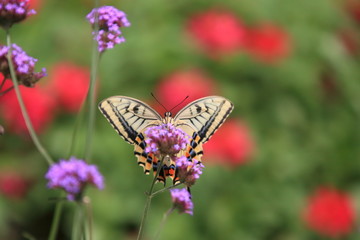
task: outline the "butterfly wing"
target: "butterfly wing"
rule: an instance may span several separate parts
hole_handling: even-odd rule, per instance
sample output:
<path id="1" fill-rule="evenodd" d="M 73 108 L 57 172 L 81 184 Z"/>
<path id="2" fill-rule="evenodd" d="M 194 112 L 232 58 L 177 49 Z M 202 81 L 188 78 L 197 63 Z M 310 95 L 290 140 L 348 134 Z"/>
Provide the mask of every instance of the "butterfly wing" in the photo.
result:
<path id="1" fill-rule="evenodd" d="M 139 165 L 143 166 L 145 174 L 149 174 L 150 170 L 153 165 L 153 163 L 158 161 L 153 154 L 146 154 L 145 149 L 146 145 L 145 138 L 143 133 L 145 129 L 151 126 L 155 126 L 161 124 L 162 118 L 157 112 L 144 102 L 136 99 L 124 96 L 113 96 L 101 101 L 98 106 L 101 112 L 113 127 L 123 139 L 129 143 L 135 145 L 134 153 L 136 156 Z"/>
<path id="2" fill-rule="evenodd" d="M 186 157 L 190 160 L 194 158 L 200 161 L 203 153 L 202 146 L 203 143 L 207 142 L 210 138 L 223 123 L 229 115 L 233 109 L 233 104 L 227 99 L 223 97 L 217 96 L 211 96 L 199 99 L 192 102 L 186 106 L 178 112 L 174 119 L 176 126 L 181 128 L 188 134 L 192 137 L 189 145 L 186 151 Z"/>

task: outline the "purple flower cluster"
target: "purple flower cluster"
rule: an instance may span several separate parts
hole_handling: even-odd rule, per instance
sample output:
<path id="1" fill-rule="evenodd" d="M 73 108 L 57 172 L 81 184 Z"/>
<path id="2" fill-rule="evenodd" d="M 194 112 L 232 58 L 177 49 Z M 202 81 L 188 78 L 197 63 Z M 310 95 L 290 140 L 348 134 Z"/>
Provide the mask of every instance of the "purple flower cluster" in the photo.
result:
<path id="1" fill-rule="evenodd" d="M 31 9 L 29 9 L 29 0 L 4 0 L 0 1 L 0 26 L 4 28 L 4 29 L 8 29 L 10 27 L 15 23 L 19 22 L 23 20 L 28 16 L 36 14 L 35 10 Z"/>
<path id="2" fill-rule="evenodd" d="M 37 61 L 37 59 L 31 57 L 26 54 L 20 47 L 15 44 L 12 44 L 12 62 L 13 62 L 17 78 L 19 83 L 28 87 L 32 87 L 38 81 L 43 77 L 46 76 L 46 70 L 44 67 L 41 72 L 34 72 L 35 64 Z M 0 71 L 4 76 L 6 78 L 11 78 L 10 73 L 9 65 L 8 61 L 7 56 L 9 49 L 9 47 L 0 44 Z"/>
<path id="3" fill-rule="evenodd" d="M 96 36 L 96 32 L 93 32 L 95 39 L 98 43 L 98 49 L 100 53 L 115 46 L 115 44 L 119 44 L 125 41 L 125 38 L 121 35 L 122 33 L 120 29 L 122 27 L 129 27 L 130 23 L 126 17 L 126 14 L 112 6 L 103 6 L 97 9 L 93 9 L 86 17 L 93 27 L 95 26 L 96 14 L 97 12 L 98 16 L 98 23 L 99 31 Z"/>
<path id="4" fill-rule="evenodd" d="M 84 160 L 77 159 L 73 157 L 68 160 L 61 160 L 57 163 L 52 165 L 49 169 L 45 177 L 48 181 L 48 188 L 59 188 L 63 189 L 68 193 L 67 198 L 70 200 L 76 200 L 81 194 L 86 185 L 90 184 L 100 189 L 104 189 L 104 183 L 103 176 L 99 172 L 96 166 L 87 164 Z"/>
<path id="5" fill-rule="evenodd" d="M 146 139 L 145 141 L 147 145 L 145 152 L 154 154 L 158 156 L 161 155 L 166 156 L 164 155 L 174 156 L 181 150 L 186 148 L 187 144 L 189 144 L 189 136 L 185 132 L 169 123 L 156 126 L 150 127 L 145 131 Z"/>
<path id="6" fill-rule="evenodd" d="M 172 201 L 174 205 L 174 207 L 178 209 L 180 213 L 186 213 L 192 215 L 193 215 L 193 204 L 191 200 L 191 196 L 187 189 L 183 188 L 184 189 L 171 189 L 170 191 L 172 199 Z"/>
<path id="7" fill-rule="evenodd" d="M 202 169 L 204 168 L 204 165 L 199 161 L 195 159 L 192 159 L 192 161 L 187 160 L 187 158 L 183 156 L 176 159 L 176 167 L 177 169 L 180 182 L 184 183 L 187 187 L 189 187 L 195 184 L 195 181 L 199 178 L 202 173 Z"/>

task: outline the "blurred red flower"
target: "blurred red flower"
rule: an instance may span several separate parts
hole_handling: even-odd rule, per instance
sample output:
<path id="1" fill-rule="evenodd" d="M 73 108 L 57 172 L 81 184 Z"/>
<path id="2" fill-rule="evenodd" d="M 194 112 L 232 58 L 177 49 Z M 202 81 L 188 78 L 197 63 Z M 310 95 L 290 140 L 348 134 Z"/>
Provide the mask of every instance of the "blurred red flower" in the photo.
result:
<path id="1" fill-rule="evenodd" d="M 77 112 L 80 108 L 82 104 L 85 99 L 88 89 L 89 85 L 90 73 L 88 68 L 78 66 L 72 63 L 63 62 L 57 64 L 54 66 L 50 76 L 51 80 L 50 88 L 55 94 L 60 104 L 66 111 L 71 112 Z"/>
<path id="2" fill-rule="evenodd" d="M 247 48 L 250 53 L 257 59 L 264 62 L 269 63 L 274 63 L 279 61 L 283 59 L 289 55 L 291 48 L 291 40 L 289 35 L 282 29 L 277 26 L 272 25 L 268 24 L 265 24 L 249 31 L 247 44 Z"/>
<path id="3" fill-rule="evenodd" d="M 172 73 L 164 78 L 156 88 L 156 95 L 161 103 L 166 107 L 170 109 L 178 104 L 188 96 L 189 96 L 176 110 L 180 109 L 190 102 L 195 100 L 206 96 L 211 95 L 215 92 L 215 85 L 213 80 L 201 71 L 196 69 L 191 69 L 193 70 L 177 71 Z M 158 108 L 160 113 L 164 113 L 164 110 Z"/>
<path id="4" fill-rule="evenodd" d="M 7 197 L 13 199 L 20 199 L 26 196 L 27 193 L 31 184 L 29 180 L 25 178 L 19 173 L 15 171 L 3 171 L 1 172 L 0 173 L 0 192 Z"/>
<path id="5" fill-rule="evenodd" d="M 41 1 L 42 0 L 29 0 L 30 9 L 34 9 L 36 10 L 40 7 Z"/>
<path id="6" fill-rule="evenodd" d="M 226 121 L 211 138 L 208 142 L 204 144 L 204 155 L 207 160 L 208 158 L 210 162 L 215 162 L 231 166 L 237 166 L 242 164 L 249 160 L 254 151 L 254 143 L 249 130 L 247 126 L 243 123 L 235 119 L 231 119 Z"/>
<path id="7" fill-rule="evenodd" d="M 33 88 L 28 88 L 23 86 L 19 86 L 22 96 L 24 102 L 33 125 L 35 131 L 39 132 L 43 130 L 52 120 L 54 115 L 55 105 L 54 99 L 45 89 L 40 86 L 36 86 Z M 22 133 L 27 132 L 27 128 L 20 109 L 16 95 L 14 90 L 13 90 L 0 97 L 0 112 L 3 119 L 9 129 L 14 132 L 18 133 Z M 12 85 L 11 81 L 7 80 L 3 88 L 6 89 Z"/>
<path id="8" fill-rule="evenodd" d="M 355 30 L 349 29 L 344 29 L 340 31 L 339 31 L 338 35 L 340 40 L 342 43 L 346 51 L 351 55 L 356 55 L 358 52 L 359 54 L 359 46 L 360 42 L 359 39 L 358 34 Z"/>
<path id="9" fill-rule="evenodd" d="M 346 0 L 345 7 L 345 8 L 349 13 L 352 18 L 357 22 L 360 23 L 360 1 L 356 0 Z"/>
<path id="10" fill-rule="evenodd" d="M 197 42 L 200 46 L 202 48 L 211 55 L 216 56 L 231 53 L 240 49 L 244 45 L 245 41 L 246 33 L 246 29 L 242 23 L 232 12 L 224 10 L 216 9 L 212 9 L 204 12 L 197 13 L 189 18 L 187 26 L 187 30 L 190 34 Z"/>
<path id="11" fill-rule="evenodd" d="M 319 187 L 315 192 L 308 200 L 308 205 L 304 213 L 304 218 L 306 222 L 310 228 L 325 236 L 335 238 L 345 235 L 351 231 L 353 227 L 355 220 L 355 210 L 352 204 L 350 197 L 345 193 L 335 189 L 331 187 Z"/>

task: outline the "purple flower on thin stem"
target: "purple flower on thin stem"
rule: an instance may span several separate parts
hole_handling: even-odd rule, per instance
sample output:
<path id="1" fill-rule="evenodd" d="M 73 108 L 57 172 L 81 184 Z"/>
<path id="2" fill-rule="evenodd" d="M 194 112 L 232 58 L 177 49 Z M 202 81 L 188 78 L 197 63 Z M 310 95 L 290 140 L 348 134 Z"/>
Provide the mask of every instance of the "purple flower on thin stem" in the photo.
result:
<path id="1" fill-rule="evenodd" d="M 193 215 L 193 204 L 191 200 L 191 196 L 187 189 L 183 188 L 185 189 L 171 189 L 170 191 L 174 207 L 178 209 L 180 213 L 186 213 L 192 215 Z"/>
<path id="2" fill-rule="evenodd" d="M 145 141 L 147 145 L 145 152 L 154 154 L 157 156 L 161 155 L 165 156 L 168 155 L 172 158 L 174 156 L 182 150 L 186 148 L 189 143 L 189 136 L 182 130 L 169 123 L 156 126 L 150 127 L 145 131 L 146 139 Z"/>
<path id="3" fill-rule="evenodd" d="M 68 200 L 77 200 L 81 195 L 84 189 L 88 185 L 92 185 L 100 189 L 104 189 L 104 183 L 103 176 L 99 172 L 96 166 L 87 164 L 84 160 L 77 159 L 73 157 L 68 160 L 61 160 L 57 163 L 52 165 L 49 169 L 45 176 L 48 181 L 48 188 L 58 188 L 63 189 L 67 192 L 67 196 Z"/>
<path id="4" fill-rule="evenodd" d="M 195 181 L 199 178 L 202 173 L 202 169 L 204 168 L 204 165 L 199 161 L 195 159 L 190 160 L 192 161 L 187 160 L 187 158 L 183 156 L 176 159 L 176 166 L 178 173 L 178 175 L 180 182 L 184 183 L 187 187 L 189 187 L 195 184 Z"/>
<path id="5" fill-rule="evenodd" d="M 0 26 L 6 29 L 10 28 L 13 24 L 22 21 L 27 17 L 36 14 L 35 10 L 31 9 L 29 9 L 29 0 L 3 0 L 1 1 L 0 2 Z"/>
<path id="6" fill-rule="evenodd" d="M 126 17 L 126 14 L 112 6 L 103 6 L 92 10 L 86 17 L 93 27 L 95 26 L 96 14 L 97 12 L 98 16 L 98 23 L 99 31 L 97 35 L 96 32 L 93 32 L 94 38 L 98 43 L 98 48 L 99 52 L 103 52 L 107 49 L 113 48 L 116 44 L 119 44 L 125 41 L 125 38 L 121 35 L 122 33 L 120 29 L 122 27 L 129 27 L 130 23 Z"/>
<path id="7" fill-rule="evenodd" d="M 12 44 L 12 60 L 17 78 L 19 84 L 21 84 L 27 87 L 33 87 L 35 83 L 45 76 L 46 76 L 46 70 L 44 67 L 41 72 L 34 72 L 35 65 L 38 60 L 34 58 L 27 55 L 20 47 L 15 44 Z M 6 45 L 0 45 L 0 71 L 3 75 L 5 79 L 11 79 L 9 65 L 8 61 L 7 56 L 9 49 Z"/>

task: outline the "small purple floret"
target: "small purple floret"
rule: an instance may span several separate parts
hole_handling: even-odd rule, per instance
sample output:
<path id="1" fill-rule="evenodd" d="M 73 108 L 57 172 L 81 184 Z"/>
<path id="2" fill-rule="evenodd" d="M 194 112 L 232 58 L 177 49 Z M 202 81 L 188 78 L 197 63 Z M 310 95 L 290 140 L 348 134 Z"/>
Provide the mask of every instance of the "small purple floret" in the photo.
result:
<path id="1" fill-rule="evenodd" d="M 150 127 L 145 131 L 146 139 L 145 141 L 147 145 L 144 152 L 151 153 L 158 155 L 165 155 L 174 156 L 181 150 L 186 149 L 186 147 L 189 143 L 189 136 L 182 130 L 169 123 L 156 126 Z"/>
<path id="2" fill-rule="evenodd" d="M 4 0 L 0 1 L 0 26 L 6 29 L 10 27 L 15 23 L 22 21 L 28 17 L 29 16 L 36 14 L 35 10 L 31 9 L 29 9 L 29 0 Z"/>
<path id="3" fill-rule="evenodd" d="M 190 160 L 192 161 L 187 160 L 187 158 L 183 156 L 176 159 L 176 167 L 178 172 L 178 176 L 180 180 L 180 182 L 182 182 L 187 186 L 189 187 L 195 184 L 195 181 L 199 178 L 202 173 L 202 169 L 204 168 L 204 165 L 199 161 L 195 159 Z"/>
<path id="4" fill-rule="evenodd" d="M 100 189 L 104 189 L 104 181 L 103 177 L 99 172 L 96 166 L 87 164 L 84 160 L 77 159 L 73 157 L 68 160 L 61 160 L 57 163 L 52 165 L 49 169 L 45 176 L 48 181 L 48 188 L 58 188 L 63 189 L 67 192 L 67 196 L 68 200 L 75 200 L 77 196 L 81 194 L 86 185 L 92 185 Z"/>
<path id="5" fill-rule="evenodd" d="M 19 83 L 28 87 L 32 87 L 38 81 L 42 78 L 46 76 L 46 70 L 44 67 L 41 72 L 34 72 L 35 65 L 38 60 L 34 58 L 27 55 L 20 47 L 15 44 L 12 44 L 12 59 L 14 66 L 17 79 Z M 11 78 L 10 73 L 9 64 L 7 58 L 7 56 L 9 49 L 6 45 L 0 45 L 0 71 L 4 76 L 7 79 Z"/>
<path id="6" fill-rule="evenodd" d="M 170 191 L 172 199 L 172 201 L 174 205 L 174 207 L 178 209 L 180 213 L 186 213 L 192 215 L 193 215 L 193 204 L 191 200 L 191 196 L 189 192 L 185 188 L 183 189 L 171 189 Z"/>
<path id="7" fill-rule="evenodd" d="M 127 18 L 125 13 L 119 10 L 112 6 L 104 6 L 97 9 L 93 9 L 86 17 L 94 28 L 96 12 L 98 13 L 98 23 L 99 31 L 96 36 L 96 32 L 93 32 L 94 38 L 98 43 L 98 48 L 99 52 L 103 52 L 107 49 L 113 48 L 115 44 L 119 44 L 125 41 L 125 38 L 121 35 L 122 33 L 120 29 L 122 27 L 129 27 L 130 23 Z"/>

